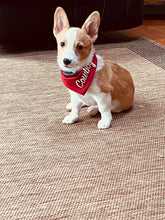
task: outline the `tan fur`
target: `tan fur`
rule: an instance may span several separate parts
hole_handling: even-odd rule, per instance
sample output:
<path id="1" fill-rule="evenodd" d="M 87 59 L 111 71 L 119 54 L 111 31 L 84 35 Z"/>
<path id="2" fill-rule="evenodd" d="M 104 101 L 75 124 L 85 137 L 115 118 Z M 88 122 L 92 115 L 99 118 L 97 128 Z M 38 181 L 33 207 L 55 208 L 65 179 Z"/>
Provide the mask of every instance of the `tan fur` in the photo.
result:
<path id="1" fill-rule="evenodd" d="M 89 54 L 91 51 L 92 47 L 92 43 L 90 37 L 87 35 L 86 34 L 84 31 L 85 30 L 79 29 L 77 33 L 77 38 L 74 44 L 74 50 L 76 54 L 79 58 L 80 62 L 81 61 L 85 59 L 89 56 Z M 76 49 L 77 45 L 82 45 L 83 47 L 83 49 L 81 50 Z"/>
<path id="2" fill-rule="evenodd" d="M 101 90 L 101 92 L 107 93 L 111 93 L 112 99 L 112 103 L 113 101 L 117 101 L 120 103 L 119 104 L 116 109 L 112 111 L 117 112 L 123 111 L 128 109 L 133 105 L 134 93 L 134 84 L 131 76 L 129 72 L 128 71 L 117 64 L 112 62 L 108 60 L 104 60 L 104 62 L 105 62 L 103 67 L 98 73 L 97 83 Z"/>

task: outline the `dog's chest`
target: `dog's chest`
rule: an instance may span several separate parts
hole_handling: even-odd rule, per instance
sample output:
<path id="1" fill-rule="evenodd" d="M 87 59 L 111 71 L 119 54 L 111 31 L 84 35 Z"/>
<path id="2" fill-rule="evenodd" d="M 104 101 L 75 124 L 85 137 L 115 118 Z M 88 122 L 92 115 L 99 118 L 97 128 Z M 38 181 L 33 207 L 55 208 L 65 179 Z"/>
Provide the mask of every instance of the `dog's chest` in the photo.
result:
<path id="1" fill-rule="evenodd" d="M 70 90 L 69 90 L 71 97 L 72 100 L 76 102 L 77 102 L 77 101 L 82 103 L 84 105 L 90 105 L 88 106 L 92 105 L 96 105 L 95 97 L 95 93 L 94 95 L 92 91 L 92 93 L 90 92 L 92 88 L 93 91 L 93 87 L 92 84 L 88 90 L 90 91 L 87 91 L 85 95 L 81 95 Z"/>
<path id="2" fill-rule="evenodd" d="M 84 104 L 89 106 L 94 105 L 96 105 L 96 103 L 95 99 L 93 95 L 87 92 L 82 98 L 82 96 L 80 97 L 79 98 L 80 101 Z"/>
<path id="3" fill-rule="evenodd" d="M 85 105 L 96 105 L 96 96 L 98 96 L 100 92 L 100 90 L 98 86 L 97 85 L 97 77 L 94 77 L 94 78 L 90 86 L 85 94 L 86 95 L 81 95 L 77 93 L 70 90 L 69 91 L 72 98 L 72 100 L 80 102 Z"/>

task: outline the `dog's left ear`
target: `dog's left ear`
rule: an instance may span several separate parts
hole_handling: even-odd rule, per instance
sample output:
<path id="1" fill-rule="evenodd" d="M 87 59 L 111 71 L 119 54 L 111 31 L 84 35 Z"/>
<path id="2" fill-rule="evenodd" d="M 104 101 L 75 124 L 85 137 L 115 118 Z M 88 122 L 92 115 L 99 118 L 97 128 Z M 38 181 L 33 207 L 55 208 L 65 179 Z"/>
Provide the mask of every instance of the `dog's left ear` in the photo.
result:
<path id="1" fill-rule="evenodd" d="M 93 43 L 97 38 L 98 36 L 98 31 L 100 23 L 100 15 L 98 11 L 96 11 L 92 13 L 86 20 L 82 27 L 82 29 L 86 31 L 86 32 L 90 37 Z"/>
<path id="2" fill-rule="evenodd" d="M 69 26 L 69 21 L 67 16 L 63 8 L 59 7 L 58 7 L 55 12 L 54 15 L 54 23 L 53 32 L 55 37 L 62 31 L 65 29 L 68 29 L 70 25 Z"/>

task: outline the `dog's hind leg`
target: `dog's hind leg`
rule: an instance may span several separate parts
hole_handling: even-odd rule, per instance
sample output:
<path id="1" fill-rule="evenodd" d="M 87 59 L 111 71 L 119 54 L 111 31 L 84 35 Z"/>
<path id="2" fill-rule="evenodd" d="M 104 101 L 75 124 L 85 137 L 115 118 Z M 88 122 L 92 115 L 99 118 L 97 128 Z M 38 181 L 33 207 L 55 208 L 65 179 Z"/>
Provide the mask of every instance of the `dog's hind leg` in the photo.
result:
<path id="1" fill-rule="evenodd" d="M 98 106 L 96 105 L 94 106 L 92 106 L 88 107 L 87 112 L 88 112 L 90 116 L 96 116 L 94 115 L 98 114 Z"/>

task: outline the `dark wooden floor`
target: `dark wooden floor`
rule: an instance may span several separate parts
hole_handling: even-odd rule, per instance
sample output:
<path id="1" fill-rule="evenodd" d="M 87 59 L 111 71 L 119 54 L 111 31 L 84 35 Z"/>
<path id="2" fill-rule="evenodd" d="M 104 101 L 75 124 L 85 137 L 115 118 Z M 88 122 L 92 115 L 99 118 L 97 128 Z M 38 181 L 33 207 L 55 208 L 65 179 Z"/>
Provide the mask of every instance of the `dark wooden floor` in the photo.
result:
<path id="1" fill-rule="evenodd" d="M 139 26 L 139 27 L 127 30 L 121 31 L 119 32 L 127 36 L 132 37 L 138 37 L 140 36 L 149 38 L 158 42 L 165 45 L 165 20 L 144 20 L 143 25 Z"/>

